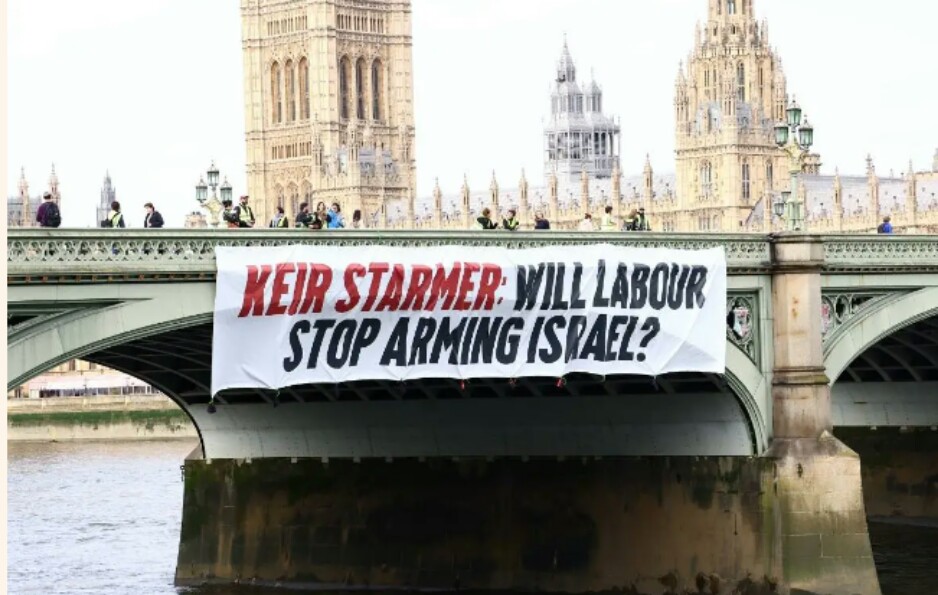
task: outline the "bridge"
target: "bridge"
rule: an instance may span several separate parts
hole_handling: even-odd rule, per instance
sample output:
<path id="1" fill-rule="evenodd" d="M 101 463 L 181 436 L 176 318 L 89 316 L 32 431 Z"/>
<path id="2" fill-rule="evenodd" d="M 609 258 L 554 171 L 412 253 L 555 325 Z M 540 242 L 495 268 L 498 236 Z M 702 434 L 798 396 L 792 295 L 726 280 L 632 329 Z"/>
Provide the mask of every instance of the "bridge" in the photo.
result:
<path id="1" fill-rule="evenodd" d="M 186 501 L 177 582 L 261 578 L 342 587 L 521 588 L 574 592 L 628 587 L 651 594 L 687 584 L 715 594 L 714 576 L 760 589 L 799 587 L 808 592 L 879 593 L 865 529 L 871 489 L 886 493 L 897 482 L 894 470 L 861 473 L 859 457 L 830 434 L 833 428 L 907 432 L 938 426 L 938 236 L 701 235 L 460 232 L 306 232 L 294 230 L 13 230 L 8 239 L 8 389 L 70 359 L 81 358 L 134 375 L 169 395 L 192 418 L 201 444 L 186 463 Z M 568 246 L 596 243 L 681 249 L 725 248 L 729 273 L 726 335 L 728 364 L 724 375 L 676 374 L 658 378 L 572 375 L 562 387 L 553 379 L 471 380 L 465 385 L 446 380 L 306 386 L 275 392 L 255 390 L 225 391 L 209 406 L 216 247 L 285 244 L 361 246 Z M 507 484 L 526 505 L 527 521 L 477 502 L 502 502 Z M 661 533 L 649 527 L 650 492 L 656 492 Z M 299 478 L 312 478 L 329 495 L 298 490 Z M 561 511 L 543 501 L 545 492 L 568 494 Z M 624 505 L 596 501 L 595 493 L 618 494 Z M 904 505 L 934 513 L 934 506 L 901 499 Z M 640 537 L 648 546 L 645 553 L 627 545 Z M 937 471 L 925 463 L 914 471 L 923 476 Z M 307 507 L 324 505 L 330 510 L 317 517 Z M 919 476 L 925 494 L 938 489 Z M 271 489 L 233 487 L 240 481 Z M 695 539 L 679 538 L 680 530 L 694 531 Z M 896 513 L 895 489 L 886 508 Z M 409 493 L 396 483 L 418 483 Z M 740 519 L 748 519 L 751 530 L 739 530 Z M 609 553 L 626 551 L 615 563 Z"/>

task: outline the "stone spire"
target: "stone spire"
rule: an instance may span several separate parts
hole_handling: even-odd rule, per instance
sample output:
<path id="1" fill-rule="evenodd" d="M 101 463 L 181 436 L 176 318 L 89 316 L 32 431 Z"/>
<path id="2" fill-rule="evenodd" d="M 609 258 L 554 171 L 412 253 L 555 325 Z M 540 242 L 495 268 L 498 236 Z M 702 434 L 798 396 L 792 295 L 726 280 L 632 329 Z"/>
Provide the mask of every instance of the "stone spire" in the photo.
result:
<path id="1" fill-rule="evenodd" d="M 868 154 L 867 161 L 867 168 L 868 184 L 870 200 L 870 209 L 874 224 L 878 224 L 880 212 L 879 181 L 876 172 L 872 156 Z"/>
<path id="2" fill-rule="evenodd" d="M 21 176 L 19 180 L 19 184 L 18 188 L 21 196 L 28 193 L 28 183 L 25 176 L 25 168 L 21 166 Z"/>
<path id="3" fill-rule="evenodd" d="M 614 214 L 618 221 L 621 221 L 621 205 L 622 201 L 621 188 L 621 173 L 618 161 L 615 162 L 613 170 L 611 190 L 612 194 L 611 198 Z"/>
<path id="4" fill-rule="evenodd" d="M 907 183 L 906 202 L 905 206 L 906 222 L 909 227 L 914 228 L 917 226 L 917 216 L 918 206 L 916 190 L 916 177 L 913 163 L 910 158 L 906 179 Z"/>
<path id="5" fill-rule="evenodd" d="M 933 160 L 932 167 L 933 172 L 938 172 L 938 148 L 936 148 Z"/>
<path id="6" fill-rule="evenodd" d="M 644 191 L 643 194 L 644 205 L 647 209 L 651 207 L 651 203 L 654 197 L 653 184 L 654 183 L 652 166 L 650 160 L 650 155 L 646 153 L 646 160 L 643 172 Z"/>
<path id="7" fill-rule="evenodd" d="M 49 180 L 49 192 L 52 194 L 54 202 L 59 203 L 60 199 L 59 185 L 59 181 L 55 170 L 55 166 L 53 162 L 51 169 L 51 172 Z"/>
<path id="8" fill-rule="evenodd" d="M 522 169 L 521 178 L 519 185 L 519 193 L 520 191 L 518 210 L 518 217 L 520 225 L 524 228 L 528 222 L 529 204 L 529 188 L 524 169 Z"/>
<path id="9" fill-rule="evenodd" d="M 469 188 L 467 175 L 464 175 L 464 181 L 461 189 L 463 228 L 466 229 L 470 229 L 471 214 L 470 211 L 470 188 Z"/>
<path id="10" fill-rule="evenodd" d="M 21 175 L 18 187 L 21 204 L 21 217 L 20 226 L 27 227 L 31 225 L 32 218 L 30 210 L 30 204 L 28 187 L 28 183 L 25 176 L 25 168 L 21 168 Z"/>
<path id="11" fill-rule="evenodd" d="M 490 187 L 490 203 L 493 210 L 493 217 L 497 217 L 500 216 L 499 194 L 499 187 L 496 178 L 496 174 L 493 169 Z"/>
<path id="12" fill-rule="evenodd" d="M 439 184 L 439 179 L 436 177 L 435 184 L 433 193 L 434 205 L 433 220 L 435 229 L 442 229 L 442 193 Z"/>
<path id="13" fill-rule="evenodd" d="M 839 172 L 839 168 L 835 168 L 834 183 L 834 196 L 833 215 L 836 231 L 842 231 L 844 210 L 843 207 L 843 201 L 842 190 L 843 192 L 842 181 Z"/>
<path id="14" fill-rule="evenodd" d="M 576 82 L 576 68 L 569 50 L 566 34 L 564 34 L 563 46 L 560 59 L 557 66 L 557 83 Z"/>

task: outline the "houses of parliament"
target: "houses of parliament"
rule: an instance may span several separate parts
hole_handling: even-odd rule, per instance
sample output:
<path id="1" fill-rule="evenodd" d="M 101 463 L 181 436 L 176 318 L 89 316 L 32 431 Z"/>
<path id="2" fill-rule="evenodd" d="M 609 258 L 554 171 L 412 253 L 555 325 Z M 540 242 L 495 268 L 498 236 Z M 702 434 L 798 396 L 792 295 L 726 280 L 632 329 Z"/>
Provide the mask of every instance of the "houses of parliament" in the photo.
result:
<path id="1" fill-rule="evenodd" d="M 767 232 L 784 228 L 784 222 L 773 214 L 772 205 L 791 185 L 789 156 L 775 144 L 775 126 L 792 102 L 780 56 L 770 47 L 768 23 L 756 19 L 755 0 L 706 0 L 707 19 L 698 25 L 688 62 L 679 66 L 674 89 L 675 173 L 658 173 L 646 159 L 641 175 L 622 176 L 618 119 L 604 112 L 603 94 L 598 82 L 581 79 L 566 40 L 561 48 L 551 95 L 543 105 L 550 115 L 544 130 L 544 179 L 528 181 L 521 171 L 518 182 L 503 186 L 493 177 L 488 188 L 471 189 L 464 179 L 437 183 L 430 197 L 416 197 L 411 16 L 410 0 L 242 0 L 248 191 L 266 221 L 278 204 L 292 217 L 300 203 L 339 202 L 346 213 L 361 210 L 363 227 L 385 228 L 471 229 L 482 208 L 492 208 L 493 218 L 517 209 L 523 228 L 532 228 L 534 213 L 541 212 L 555 229 L 574 229 L 588 212 L 597 221 L 607 205 L 620 217 L 643 206 L 655 231 Z M 884 216 L 890 216 L 897 233 L 938 232 L 938 150 L 929 169 L 916 172 L 912 164 L 900 175 L 883 175 L 870 157 L 860 175 L 821 175 L 822 155 L 811 153 L 801 161 L 795 191 L 803 206 L 807 229 L 818 232 L 873 232 Z"/>

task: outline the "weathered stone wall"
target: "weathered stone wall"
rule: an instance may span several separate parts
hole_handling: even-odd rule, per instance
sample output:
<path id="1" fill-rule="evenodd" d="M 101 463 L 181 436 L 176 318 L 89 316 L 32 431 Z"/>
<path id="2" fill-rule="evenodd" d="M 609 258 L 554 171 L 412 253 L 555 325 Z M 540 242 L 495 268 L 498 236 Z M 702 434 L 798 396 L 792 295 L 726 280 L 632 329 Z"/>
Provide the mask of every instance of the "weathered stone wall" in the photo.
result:
<path id="1" fill-rule="evenodd" d="M 778 498 L 779 524 L 776 529 L 781 542 L 780 556 L 783 561 L 783 585 L 793 593 L 825 595 L 830 594 L 879 594 L 880 590 L 871 548 L 862 493 L 860 457 L 827 432 L 817 440 L 776 440 L 767 454 L 776 461 L 773 490 Z"/>
<path id="2" fill-rule="evenodd" d="M 914 428 L 903 430 L 896 428 L 837 428 L 836 435 L 860 455 L 863 464 L 862 475 L 866 513 L 871 517 L 881 518 L 885 517 L 902 522 L 938 521 L 938 432 L 928 428 Z"/>
<path id="3" fill-rule="evenodd" d="M 773 492 L 774 462 L 757 458 L 681 459 L 656 458 L 619 460 L 518 461 L 338 461 L 282 460 L 187 462 L 184 517 L 176 581 L 181 584 L 215 580 L 280 581 L 348 589 L 394 587 L 453 589 L 537 590 L 567 592 L 623 590 L 627 593 L 718 592 L 769 593 L 778 580 L 777 499 Z"/>
<path id="4" fill-rule="evenodd" d="M 17 399 L 8 401 L 7 430 L 7 441 L 26 442 L 104 440 L 122 441 L 127 440 L 173 439 L 177 438 L 198 439 L 198 434 L 188 415 L 169 398 L 162 396 L 123 396 L 117 397 L 99 396 L 32 399 Z"/>

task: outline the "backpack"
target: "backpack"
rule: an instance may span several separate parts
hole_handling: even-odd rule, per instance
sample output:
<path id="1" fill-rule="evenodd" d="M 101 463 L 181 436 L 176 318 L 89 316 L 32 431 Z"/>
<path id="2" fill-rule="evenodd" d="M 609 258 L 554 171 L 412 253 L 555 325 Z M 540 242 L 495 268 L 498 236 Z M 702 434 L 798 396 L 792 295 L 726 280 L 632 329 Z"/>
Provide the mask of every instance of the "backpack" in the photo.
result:
<path id="1" fill-rule="evenodd" d="M 882 234 L 886 233 L 885 226 L 886 225 L 885 223 L 881 223 L 878 227 L 877 229 L 877 233 Z"/>
<path id="2" fill-rule="evenodd" d="M 43 218 L 43 227 L 57 228 L 60 227 L 62 221 L 60 212 L 57 204 L 53 202 L 49 202 Z"/>

